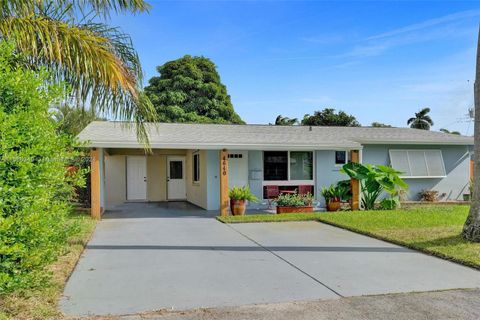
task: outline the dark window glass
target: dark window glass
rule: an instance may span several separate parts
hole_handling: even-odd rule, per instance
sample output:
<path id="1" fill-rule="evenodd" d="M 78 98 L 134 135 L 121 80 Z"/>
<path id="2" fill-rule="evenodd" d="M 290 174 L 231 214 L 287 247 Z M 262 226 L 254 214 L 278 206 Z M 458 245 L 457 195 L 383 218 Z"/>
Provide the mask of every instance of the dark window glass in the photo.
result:
<path id="1" fill-rule="evenodd" d="M 183 174 L 182 161 L 170 161 L 170 179 L 183 179 Z"/>
<path id="2" fill-rule="evenodd" d="M 200 180 L 200 176 L 199 159 L 199 154 L 194 154 L 193 157 L 193 180 L 194 182 L 198 182 Z"/>
<path id="3" fill-rule="evenodd" d="M 335 164 L 341 165 L 346 164 L 346 151 L 335 151 Z"/>
<path id="4" fill-rule="evenodd" d="M 284 151 L 264 151 L 264 181 L 288 180 L 288 152 Z"/>

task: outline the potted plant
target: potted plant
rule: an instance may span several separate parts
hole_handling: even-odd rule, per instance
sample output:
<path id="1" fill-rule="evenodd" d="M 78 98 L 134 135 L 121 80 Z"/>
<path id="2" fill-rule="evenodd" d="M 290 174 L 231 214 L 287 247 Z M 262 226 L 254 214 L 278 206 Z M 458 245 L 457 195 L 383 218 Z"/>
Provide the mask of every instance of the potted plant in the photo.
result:
<path id="1" fill-rule="evenodd" d="M 330 187 L 324 187 L 321 192 L 323 197 L 325 198 L 327 209 L 327 211 L 338 211 L 341 207 L 341 196 L 343 191 L 341 187 L 336 186 L 332 184 Z"/>
<path id="2" fill-rule="evenodd" d="M 229 190 L 230 206 L 231 211 L 232 215 L 244 215 L 246 210 L 246 201 L 257 202 L 258 198 L 254 196 L 249 187 L 245 186 L 243 187 L 234 187 Z"/>
<path id="3" fill-rule="evenodd" d="M 347 180 L 342 180 L 337 183 L 337 188 L 339 188 L 338 193 L 339 194 L 342 205 L 345 204 L 351 207 L 352 203 L 351 181 L 350 179 L 349 179 Z"/>
<path id="4" fill-rule="evenodd" d="M 275 201 L 276 205 L 276 210 L 277 214 L 286 213 L 296 213 L 309 212 L 313 212 L 313 196 L 309 193 L 302 195 L 296 193 L 294 194 L 283 194 L 279 195 Z"/>

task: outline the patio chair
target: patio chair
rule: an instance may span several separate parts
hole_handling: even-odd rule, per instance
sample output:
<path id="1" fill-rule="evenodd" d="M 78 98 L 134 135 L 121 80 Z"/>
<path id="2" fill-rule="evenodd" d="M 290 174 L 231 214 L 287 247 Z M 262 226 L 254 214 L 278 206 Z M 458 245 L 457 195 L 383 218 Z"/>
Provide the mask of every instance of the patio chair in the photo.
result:
<path id="1" fill-rule="evenodd" d="M 266 187 L 266 198 L 268 202 L 268 209 L 272 209 L 272 201 L 278 197 L 280 193 L 279 186 L 275 185 L 269 185 L 267 186 Z"/>
<path id="2" fill-rule="evenodd" d="M 300 195 L 304 195 L 308 193 L 312 194 L 312 185 L 299 185 L 298 188 L 298 194 Z"/>

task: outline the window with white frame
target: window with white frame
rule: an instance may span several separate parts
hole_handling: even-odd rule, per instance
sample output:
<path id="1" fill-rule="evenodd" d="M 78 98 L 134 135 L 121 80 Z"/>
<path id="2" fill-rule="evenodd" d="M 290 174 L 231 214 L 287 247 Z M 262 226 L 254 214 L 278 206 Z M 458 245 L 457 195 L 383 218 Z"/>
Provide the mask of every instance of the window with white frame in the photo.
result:
<path id="1" fill-rule="evenodd" d="M 264 181 L 298 181 L 313 180 L 313 152 L 309 151 L 264 151 Z"/>
<path id="2" fill-rule="evenodd" d="M 313 180 L 313 152 L 297 151 L 291 151 L 290 154 L 290 171 L 289 169 L 290 175 L 290 180 Z"/>
<path id="3" fill-rule="evenodd" d="M 335 151 L 335 165 L 342 165 L 346 164 L 348 159 L 347 158 L 347 152 L 343 150 L 344 151 Z"/>
<path id="4" fill-rule="evenodd" d="M 193 156 L 193 171 L 192 178 L 194 183 L 196 183 L 200 182 L 200 157 L 199 153 L 194 153 Z"/>
<path id="5" fill-rule="evenodd" d="M 264 180 L 269 181 L 275 181 L 288 180 L 288 151 L 264 151 Z"/>
<path id="6" fill-rule="evenodd" d="M 429 149 L 431 150 L 389 150 L 391 166 L 395 169 L 402 172 L 402 177 L 419 178 L 419 177 L 426 178 L 446 177 L 446 173 L 441 150 Z"/>

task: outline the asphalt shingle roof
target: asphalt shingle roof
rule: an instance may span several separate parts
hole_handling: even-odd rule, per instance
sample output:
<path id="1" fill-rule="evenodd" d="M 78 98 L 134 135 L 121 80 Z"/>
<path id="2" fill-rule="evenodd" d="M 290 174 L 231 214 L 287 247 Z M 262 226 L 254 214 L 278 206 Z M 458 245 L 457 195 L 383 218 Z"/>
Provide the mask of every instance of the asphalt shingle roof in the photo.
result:
<path id="1" fill-rule="evenodd" d="M 277 148 L 306 149 L 348 148 L 357 148 L 364 144 L 425 144 L 448 145 L 473 145 L 473 137 L 461 136 L 439 132 L 405 128 L 340 127 L 279 126 L 265 125 L 230 125 L 208 124 L 158 123 L 147 124 L 149 133 L 151 148 L 216 149 L 226 148 L 235 149 L 273 149 Z M 120 122 L 95 121 L 89 124 L 78 136 L 80 140 L 86 142 L 89 147 L 124 148 L 142 148 L 142 144 L 138 143 L 135 132 L 135 126 Z"/>

